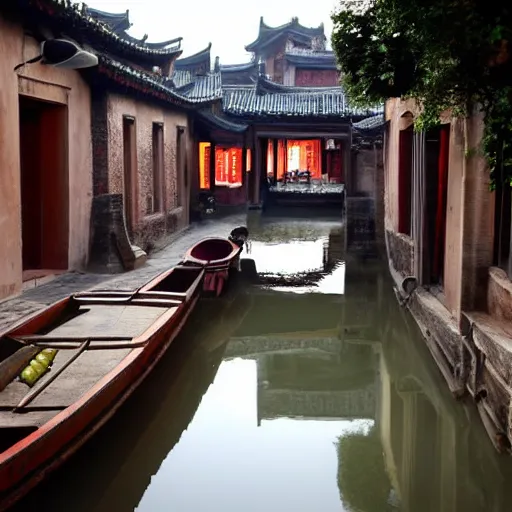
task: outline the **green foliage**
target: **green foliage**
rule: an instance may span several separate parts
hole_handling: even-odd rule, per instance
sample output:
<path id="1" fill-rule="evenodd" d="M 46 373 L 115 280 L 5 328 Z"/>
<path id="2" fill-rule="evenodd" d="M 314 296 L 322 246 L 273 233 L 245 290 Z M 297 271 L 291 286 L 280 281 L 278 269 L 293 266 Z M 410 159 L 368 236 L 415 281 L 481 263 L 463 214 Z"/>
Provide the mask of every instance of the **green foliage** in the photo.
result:
<path id="1" fill-rule="evenodd" d="M 491 186 L 498 180 L 512 183 L 512 59 L 510 55 L 512 36 L 512 8 L 508 3 L 478 0 L 374 0 L 365 2 L 365 9 L 353 9 L 354 2 L 343 1 L 340 8 L 332 17 L 334 24 L 332 43 L 342 70 L 344 85 L 352 102 L 359 106 L 368 106 L 392 97 L 413 98 L 421 105 L 423 110 L 416 123 L 416 130 L 426 130 L 439 123 L 439 115 L 448 109 L 456 116 L 467 116 L 477 106 L 483 110 L 486 125 L 483 149 L 491 171 Z"/>
<path id="2" fill-rule="evenodd" d="M 338 457 L 339 461 L 338 484 L 343 503 L 350 511 L 381 512 L 387 510 L 387 500 L 391 489 L 391 485 L 385 469 L 383 451 L 377 428 L 374 426 L 367 435 L 361 431 L 348 432 L 338 439 Z"/>

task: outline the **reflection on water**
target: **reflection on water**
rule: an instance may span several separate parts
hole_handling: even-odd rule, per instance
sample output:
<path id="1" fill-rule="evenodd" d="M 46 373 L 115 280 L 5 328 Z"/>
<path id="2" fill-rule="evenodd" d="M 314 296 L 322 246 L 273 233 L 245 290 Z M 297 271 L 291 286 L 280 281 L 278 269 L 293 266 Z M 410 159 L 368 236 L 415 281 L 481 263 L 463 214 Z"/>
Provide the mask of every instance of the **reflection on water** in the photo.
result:
<path id="1" fill-rule="evenodd" d="M 19 505 L 18 510 L 61 510 L 92 511 L 249 511 L 267 511 L 428 512 L 504 512 L 512 509 L 512 492 L 506 483 L 512 475 L 511 459 L 496 455 L 473 409 L 452 400 L 413 322 L 397 304 L 385 269 L 381 263 L 368 261 L 359 267 L 344 251 L 344 232 L 338 223 L 319 221 L 281 221 L 251 228 L 254 238 L 249 256 L 255 259 L 259 270 L 271 272 L 297 272 L 320 270 L 335 281 L 335 285 L 297 293 L 295 289 L 238 289 L 223 300 L 203 302 L 162 363 L 115 418 L 64 467 Z"/>

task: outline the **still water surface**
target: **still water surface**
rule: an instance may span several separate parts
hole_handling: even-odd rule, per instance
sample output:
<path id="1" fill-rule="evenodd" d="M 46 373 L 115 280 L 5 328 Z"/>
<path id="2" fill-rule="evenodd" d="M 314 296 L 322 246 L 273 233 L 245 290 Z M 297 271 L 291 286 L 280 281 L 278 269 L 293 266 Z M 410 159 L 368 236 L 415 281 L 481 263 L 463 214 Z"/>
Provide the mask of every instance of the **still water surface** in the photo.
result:
<path id="1" fill-rule="evenodd" d="M 220 301 L 203 301 L 158 368 L 112 420 L 77 455 L 15 508 L 20 511 L 139 512 L 262 512 L 336 512 L 503 512 L 512 510 L 511 460 L 495 454 L 472 408 L 452 400 L 413 322 L 396 303 L 385 266 L 367 259 L 363 264 L 344 252 L 344 229 L 338 220 L 265 220 L 250 229 L 252 239 L 247 256 L 255 259 L 259 272 L 284 275 L 307 271 L 321 274 L 315 286 L 270 288 L 241 286 Z"/>

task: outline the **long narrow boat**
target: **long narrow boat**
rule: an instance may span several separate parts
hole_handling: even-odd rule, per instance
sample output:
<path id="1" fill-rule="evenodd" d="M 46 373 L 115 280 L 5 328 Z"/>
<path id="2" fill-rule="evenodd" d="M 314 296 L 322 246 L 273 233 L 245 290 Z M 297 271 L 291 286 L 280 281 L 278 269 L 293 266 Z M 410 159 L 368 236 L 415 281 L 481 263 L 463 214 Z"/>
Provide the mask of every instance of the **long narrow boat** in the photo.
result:
<path id="1" fill-rule="evenodd" d="M 0 335 L 0 511 L 4 510 L 64 461 L 105 423 L 148 374 L 163 355 L 190 315 L 199 297 L 205 271 L 202 267 L 178 266 L 163 273 L 135 292 L 92 292 L 73 295 L 54 304 Z M 24 367 L 32 366 L 49 350 L 55 355 L 51 367 L 30 387 L 18 377 L 25 374 Z"/>
<path id="2" fill-rule="evenodd" d="M 197 266 L 205 268 L 206 272 L 203 287 L 203 291 L 207 293 L 212 293 L 217 297 L 222 293 L 229 278 L 229 270 L 238 267 L 240 255 L 243 249 L 243 244 L 245 240 L 240 241 L 235 238 L 231 239 L 216 237 L 210 237 L 200 241 L 189 249 L 186 253 L 182 262 L 183 266 Z"/>

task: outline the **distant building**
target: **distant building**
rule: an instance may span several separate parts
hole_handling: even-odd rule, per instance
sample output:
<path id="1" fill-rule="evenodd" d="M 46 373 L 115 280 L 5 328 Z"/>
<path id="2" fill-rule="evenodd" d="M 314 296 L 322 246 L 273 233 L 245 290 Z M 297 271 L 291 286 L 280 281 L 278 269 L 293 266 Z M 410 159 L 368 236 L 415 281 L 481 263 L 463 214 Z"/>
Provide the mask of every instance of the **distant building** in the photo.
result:
<path id="1" fill-rule="evenodd" d="M 252 59 L 244 64 L 223 64 L 217 56 L 212 66 L 211 45 L 194 55 L 177 60 L 172 78 L 177 91 L 195 101 L 212 101 L 212 107 L 200 111 L 196 129 L 199 145 L 199 189 L 214 191 L 218 203 L 232 206 L 259 205 L 261 184 L 269 179 L 275 184 L 282 181 L 288 173 L 309 171 L 312 180 L 317 183 L 344 185 L 351 169 L 352 124 L 377 114 L 380 125 L 382 108 L 370 112 L 351 108 L 340 84 L 334 53 L 326 50 L 326 39 L 323 25 L 313 28 L 303 27 L 295 17 L 289 23 L 273 28 L 260 21 L 258 38 L 245 49 L 252 53 Z"/>
<path id="2" fill-rule="evenodd" d="M 326 50 L 326 38 L 323 24 L 314 28 L 306 27 L 300 24 L 298 18 L 294 17 L 289 23 L 276 27 L 267 26 L 261 16 L 257 39 L 244 48 L 253 54 L 253 62 L 264 64 L 264 72 L 274 82 L 289 86 L 318 87 L 335 86 L 339 84 L 339 77 L 334 52 Z"/>

